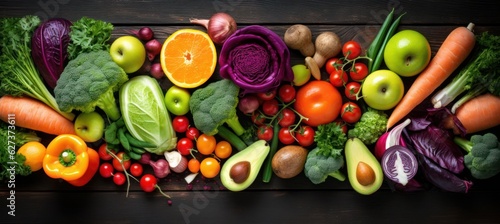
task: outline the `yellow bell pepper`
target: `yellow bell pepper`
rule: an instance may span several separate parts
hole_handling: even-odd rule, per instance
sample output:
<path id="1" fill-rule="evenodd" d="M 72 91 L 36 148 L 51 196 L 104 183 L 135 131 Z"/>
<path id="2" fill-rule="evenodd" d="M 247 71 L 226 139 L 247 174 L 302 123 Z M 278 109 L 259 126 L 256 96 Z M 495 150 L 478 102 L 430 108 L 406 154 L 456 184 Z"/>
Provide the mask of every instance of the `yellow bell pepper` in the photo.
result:
<path id="1" fill-rule="evenodd" d="M 69 181 L 78 179 L 84 175 L 89 165 L 89 156 L 87 150 L 87 146 L 84 140 L 77 136 L 72 134 L 63 134 L 54 138 L 47 147 L 46 154 L 43 160 L 43 168 L 46 174 L 50 177 L 56 179 L 60 178 Z"/>

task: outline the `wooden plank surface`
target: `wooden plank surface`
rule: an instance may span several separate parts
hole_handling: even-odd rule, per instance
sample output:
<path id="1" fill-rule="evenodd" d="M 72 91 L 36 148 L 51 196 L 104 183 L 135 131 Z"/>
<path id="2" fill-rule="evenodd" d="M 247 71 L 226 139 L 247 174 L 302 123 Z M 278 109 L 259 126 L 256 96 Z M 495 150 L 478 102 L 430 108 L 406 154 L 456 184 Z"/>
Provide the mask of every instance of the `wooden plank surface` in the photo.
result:
<path id="1" fill-rule="evenodd" d="M 64 182 L 51 179 L 39 171 L 29 177 L 16 177 L 15 194 L 16 218 L 8 215 L 11 193 L 7 183 L 0 183 L 0 196 L 3 200 L 0 216 L 0 223 L 45 223 L 50 221 L 88 223 L 143 223 L 147 222 L 182 223 L 365 223 L 373 222 L 448 223 L 500 223 L 500 205 L 493 200 L 500 195 L 500 176 L 487 180 L 474 180 L 475 185 L 467 195 L 442 192 L 433 188 L 423 191 L 410 193 L 394 192 L 386 185 L 372 196 L 363 196 L 353 191 L 347 181 L 340 182 L 331 178 L 321 185 L 314 185 L 302 175 L 288 180 L 281 180 L 274 176 L 271 183 L 264 184 L 259 179 L 245 192 L 231 192 L 220 190 L 221 183 L 217 180 L 205 180 L 200 178 L 191 186 L 185 185 L 180 174 L 159 182 L 160 187 L 172 197 L 173 204 L 169 206 L 166 199 L 158 193 L 143 193 L 136 182 L 131 183 L 129 197 L 126 197 L 126 186 L 114 186 L 111 180 L 96 176 L 87 186 L 76 188 Z M 343 41 L 355 39 L 366 48 L 375 35 L 382 20 L 391 8 L 395 7 L 398 12 L 407 12 L 399 29 L 413 29 L 421 32 L 429 39 L 433 55 L 453 28 L 475 22 L 477 33 L 487 31 L 500 35 L 500 4 L 494 1 L 412 1 L 371 1 L 367 0 L 349 1 L 299 1 L 215 0 L 211 1 L 147 0 L 140 1 L 120 0 L 105 1 L 89 0 L 85 1 L 67 0 L 0 0 L 0 17 L 21 16 L 35 13 L 43 18 L 62 17 L 73 21 L 85 16 L 104 20 L 115 24 L 112 40 L 142 26 L 150 26 L 156 31 L 157 39 L 162 42 L 172 33 L 180 28 L 204 29 L 188 23 L 190 17 L 207 18 L 217 11 L 227 12 L 234 16 L 240 26 L 258 24 L 266 26 L 281 36 L 291 24 L 300 23 L 310 25 L 314 36 L 324 31 L 335 31 Z M 292 51 L 292 64 L 304 62 L 302 58 L 296 51 Z M 162 80 L 162 87 L 170 85 L 167 80 Z M 499 128 L 492 130 L 499 134 Z"/>

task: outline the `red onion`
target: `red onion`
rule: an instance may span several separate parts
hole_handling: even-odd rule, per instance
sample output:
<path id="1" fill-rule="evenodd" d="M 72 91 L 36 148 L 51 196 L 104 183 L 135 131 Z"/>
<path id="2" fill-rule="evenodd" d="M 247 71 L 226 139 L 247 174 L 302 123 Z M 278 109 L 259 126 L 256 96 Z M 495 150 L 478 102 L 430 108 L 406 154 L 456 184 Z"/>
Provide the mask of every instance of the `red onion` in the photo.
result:
<path id="1" fill-rule="evenodd" d="M 154 34 L 153 30 L 149 27 L 144 27 L 138 30 L 130 31 L 134 34 L 141 40 L 143 41 L 147 41 L 151 40 L 154 36 Z"/>
<path id="2" fill-rule="evenodd" d="M 204 26 L 207 30 L 208 34 L 214 43 L 219 44 L 223 44 L 225 40 L 237 30 L 237 25 L 233 17 L 226 13 L 221 12 L 213 15 L 209 20 L 205 19 L 190 19 L 190 23 L 198 24 Z"/>
<path id="3" fill-rule="evenodd" d="M 147 152 L 146 152 L 142 154 L 140 159 L 138 161 L 139 163 L 144 164 L 149 164 L 151 160 L 151 154 Z"/>
<path id="4" fill-rule="evenodd" d="M 151 75 L 152 76 L 158 80 L 164 77 L 166 77 L 164 71 L 163 71 L 160 63 L 153 63 L 151 66 L 150 71 L 149 71 Z"/>
<path id="5" fill-rule="evenodd" d="M 259 108 L 259 102 L 258 98 L 254 95 L 245 95 L 244 97 L 240 98 L 238 105 L 239 110 L 244 113 L 246 114 L 250 114 L 252 113 Z"/>
<path id="6" fill-rule="evenodd" d="M 154 173 L 154 175 L 158 178 L 163 178 L 170 174 L 170 168 L 168 163 L 169 162 L 164 159 L 159 159 L 156 161 L 150 161 L 149 163 L 153 169 Z"/>
<path id="7" fill-rule="evenodd" d="M 158 40 L 154 39 L 153 39 L 146 42 L 145 47 L 147 54 L 148 59 L 151 61 L 153 61 L 157 55 L 161 52 L 162 45 Z"/>
<path id="8" fill-rule="evenodd" d="M 396 145 L 400 145 L 406 148 L 406 144 L 401 136 L 401 133 L 405 127 L 409 125 L 411 121 L 412 120 L 408 119 L 403 122 L 395 127 L 390 131 L 385 133 L 381 136 L 380 136 L 375 145 L 374 154 L 377 159 L 381 160 L 386 150 L 392 146 Z"/>

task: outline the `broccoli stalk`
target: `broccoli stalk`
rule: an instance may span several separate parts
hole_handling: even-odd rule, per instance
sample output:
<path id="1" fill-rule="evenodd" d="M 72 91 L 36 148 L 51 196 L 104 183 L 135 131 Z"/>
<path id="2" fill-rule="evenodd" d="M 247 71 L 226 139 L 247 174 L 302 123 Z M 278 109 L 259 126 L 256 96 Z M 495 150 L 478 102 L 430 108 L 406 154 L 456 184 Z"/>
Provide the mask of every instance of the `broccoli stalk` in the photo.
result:
<path id="1" fill-rule="evenodd" d="M 492 133 L 487 133 L 483 135 L 471 135 L 470 140 L 460 137 L 455 137 L 454 140 L 455 143 L 468 153 L 464 156 L 464 163 L 466 167 L 470 170 L 472 176 L 477 179 L 486 179 L 494 176 L 500 172 L 500 144 L 496 135 Z"/>
<path id="2" fill-rule="evenodd" d="M 432 102 L 435 108 L 445 107 L 453 101 L 463 93 L 465 93 L 452 107 L 453 114 L 457 108 L 468 100 L 472 98 L 488 91 L 495 95 L 500 95 L 500 82 L 498 79 L 498 72 L 500 68 L 500 63 L 498 63 L 498 59 L 500 56 L 500 36 L 496 36 L 485 32 L 482 35 L 478 36 L 476 47 L 471 55 L 469 60 L 465 67 L 457 74 L 452 81 L 441 90 L 432 98 Z"/>
<path id="3" fill-rule="evenodd" d="M 333 177 L 341 181 L 344 181 L 346 177 L 340 170 L 344 164 L 344 159 L 342 155 L 342 151 L 347 138 L 339 124 L 333 122 L 328 124 L 320 125 L 315 133 L 314 139 L 317 144 L 317 147 L 310 151 L 307 156 L 304 169 L 306 177 L 308 177 L 312 183 L 317 184 L 324 182 L 329 176 Z"/>
<path id="4" fill-rule="evenodd" d="M 115 121 L 119 119 L 121 115 L 115 100 L 114 93 L 113 89 L 109 89 L 109 90 L 102 94 L 100 98 L 95 102 L 95 106 L 99 107 L 111 120 Z"/>

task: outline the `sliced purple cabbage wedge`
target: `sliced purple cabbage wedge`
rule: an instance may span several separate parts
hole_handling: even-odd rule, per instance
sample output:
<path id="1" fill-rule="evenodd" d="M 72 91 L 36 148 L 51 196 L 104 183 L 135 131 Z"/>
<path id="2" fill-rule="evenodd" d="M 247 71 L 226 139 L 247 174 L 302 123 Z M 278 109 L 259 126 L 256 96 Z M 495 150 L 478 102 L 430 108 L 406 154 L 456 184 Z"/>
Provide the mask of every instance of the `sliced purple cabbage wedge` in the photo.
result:
<path id="1" fill-rule="evenodd" d="M 399 145 L 395 145 L 390 147 L 385 151 L 381 160 L 382 169 L 386 177 L 391 180 L 404 186 L 417 174 L 418 168 L 418 162 L 415 156 L 410 150 L 405 147 Z"/>

